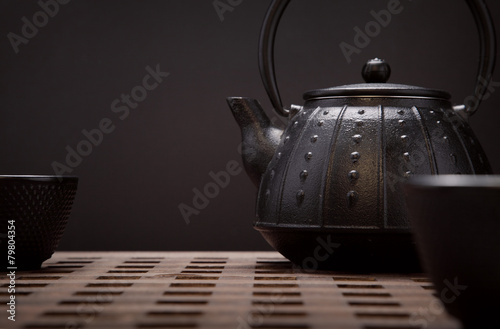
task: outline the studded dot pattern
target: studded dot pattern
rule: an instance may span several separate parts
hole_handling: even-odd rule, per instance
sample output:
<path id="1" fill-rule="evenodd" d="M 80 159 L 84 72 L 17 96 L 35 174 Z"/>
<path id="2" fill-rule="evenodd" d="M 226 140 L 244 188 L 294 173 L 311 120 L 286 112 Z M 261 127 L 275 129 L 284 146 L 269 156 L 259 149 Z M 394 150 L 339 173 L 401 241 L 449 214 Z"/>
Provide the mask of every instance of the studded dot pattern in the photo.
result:
<path id="1" fill-rule="evenodd" d="M 0 233 L 6 232 L 8 220 L 15 220 L 16 264 L 18 268 L 40 267 L 41 262 L 49 258 L 56 248 L 66 226 L 78 185 L 76 180 L 66 178 L 60 182 L 56 180 L 50 181 L 24 181 L 10 178 L 8 179 L 0 179 L 0 199 L 2 203 L 0 207 Z M 2 251 L 8 244 L 3 244 Z M 3 254 L 7 255 L 6 249 Z M 2 266 L 6 265 L 2 262 Z"/>
<path id="2" fill-rule="evenodd" d="M 286 129 L 276 154 L 263 177 L 259 196 L 257 226 L 268 227 L 291 224 L 295 227 L 342 228 L 365 226 L 376 229 L 410 228 L 404 209 L 405 200 L 401 185 L 411 176 L 426 174 L 486 174 L 492 171 L 483 152 L 469 126 L 449 109 L 409 106 L 356 106 L 304 107 Z"/>

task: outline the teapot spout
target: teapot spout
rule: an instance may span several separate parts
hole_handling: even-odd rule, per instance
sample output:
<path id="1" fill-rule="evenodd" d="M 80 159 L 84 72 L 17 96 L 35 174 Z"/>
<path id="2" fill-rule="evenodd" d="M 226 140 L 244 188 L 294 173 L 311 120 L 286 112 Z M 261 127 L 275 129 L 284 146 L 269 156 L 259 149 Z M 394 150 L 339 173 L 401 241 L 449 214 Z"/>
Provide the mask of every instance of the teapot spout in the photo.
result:
<path id="1" fill-rule="evenodd" d="M 242 148 L 241 148 L 244 167 L 247 173 L 255 185 L 259 187 L 261 178 L 264 173 L 276 150 L 283 133 L 283 128 L 274 125 L 266 114 L 257 100 L 251 98 L 241 97 L 230 97 L 226 100 L 241 130 L 242 136 Z"/>

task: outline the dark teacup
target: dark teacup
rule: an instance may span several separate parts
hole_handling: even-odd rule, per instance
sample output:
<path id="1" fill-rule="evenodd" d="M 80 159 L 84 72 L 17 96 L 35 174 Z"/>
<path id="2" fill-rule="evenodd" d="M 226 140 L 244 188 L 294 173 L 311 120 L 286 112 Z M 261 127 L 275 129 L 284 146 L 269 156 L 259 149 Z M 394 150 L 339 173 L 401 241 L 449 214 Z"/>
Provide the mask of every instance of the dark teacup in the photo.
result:
<path id="1" fill-rule="evenodd" d="M 41 267 L 42 262 L 50 258 L 57 247 L 66 226 L 69 217 L 76 192 L 78 181 L 77 177 L 44 176 L 34 175 L 0 175 L 0 182 L 0 270 L 10 270 L 37 269 Z"/>
<path id="2" fill-rule="evenodd" d="M 500 176 L 438 175 L 440 176 L 416 176 L 406 185 L 407 201 L 410 219 L 423 265 L 430 276 L 436 288 L 437 294 L 450 314 L 460 319 L 466 328 L 488 328 L 497 323 L 497 312 L 500 308 Z"/>

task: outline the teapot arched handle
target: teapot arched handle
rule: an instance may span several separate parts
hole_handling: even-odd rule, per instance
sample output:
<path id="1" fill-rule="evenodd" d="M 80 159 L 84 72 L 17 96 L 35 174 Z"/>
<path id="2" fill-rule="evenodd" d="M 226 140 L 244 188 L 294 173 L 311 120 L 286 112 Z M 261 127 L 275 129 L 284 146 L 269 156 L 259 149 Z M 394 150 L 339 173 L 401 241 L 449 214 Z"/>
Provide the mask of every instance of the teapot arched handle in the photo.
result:
<path id="1" fill-rule="evenodd" d="M 464 100 L 465 104 L 456 108 L 463 108 L 470 115 L 474 114 L 477 110 L 486 93 L 494 71 L 496 56 L 496 41 L 495 30 L 489 10 L 484 0 L 466 0 L 468 6 L 473 16 L 479 33 L 480 49 L 480 57 L 474 92 Z M 259 67 L 262 81 L 272 104 L 278 114 L 284 116 L 288 116 L 289 111 L 283 107 L 276 80 L 274 64 L 274 42 L 277 28 L 282 15 L 291 0 L 273 0 L 266 14 L 261 30 L 259 42 Z"/>

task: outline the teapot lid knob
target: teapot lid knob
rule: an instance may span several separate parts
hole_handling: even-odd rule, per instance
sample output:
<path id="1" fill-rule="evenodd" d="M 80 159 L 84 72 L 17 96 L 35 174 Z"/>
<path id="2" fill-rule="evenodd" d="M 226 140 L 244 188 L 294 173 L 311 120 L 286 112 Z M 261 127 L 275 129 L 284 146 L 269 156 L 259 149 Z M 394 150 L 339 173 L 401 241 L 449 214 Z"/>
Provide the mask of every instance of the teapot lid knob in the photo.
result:
<path id="1" fill-rule="evenodd" d="M 378 58 L 369 60 L 363 67 L 362 70 L 362 76 L 366 83 L 383 83 L 387 82 L 391 74 L 391 70 L 389 64 L 383 60 Z"/>

